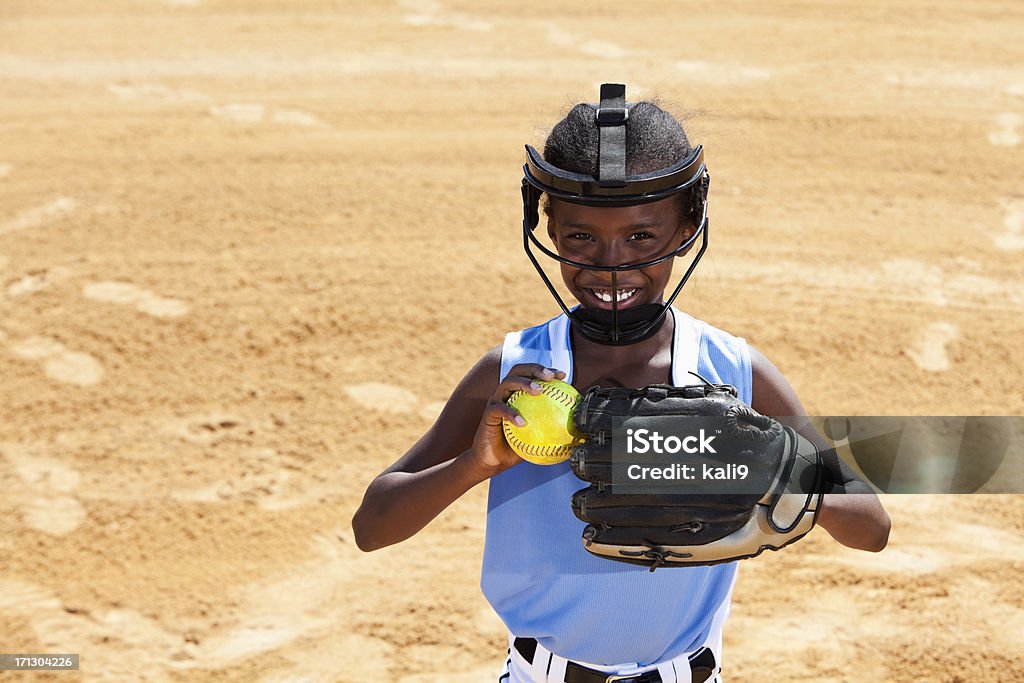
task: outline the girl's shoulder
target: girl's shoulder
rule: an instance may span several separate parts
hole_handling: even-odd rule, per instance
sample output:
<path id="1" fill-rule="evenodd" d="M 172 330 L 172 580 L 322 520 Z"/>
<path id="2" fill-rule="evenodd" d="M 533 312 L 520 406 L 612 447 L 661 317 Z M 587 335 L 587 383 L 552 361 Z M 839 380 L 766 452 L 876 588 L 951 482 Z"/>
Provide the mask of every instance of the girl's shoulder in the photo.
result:
<path id="1" fill-rule="evenodd" d="M 691 352 L 695 357 L 691 362 L 702 377 L 714 383 L 730 384 L 737 387 L 741 399 L 749 404 L 752 399 L 752 374 L 751 351 L 746 339 L 674 309 L 679 333 L 676 349 L 676 353 L 685 353 L 689 341 Z M 686 338 L 686 329 L 690 336 Z"/>
<path id="2" fill-rule="evenodd" d="M 516 331 L 508 332 L 501 346 L 500 364 L 503 376 L 512 366 L 521 363 L 537 363 L 564 370 L 569 367 L 569 318 L 563 313 L 544 322 Z"/>
<path id="3" fill-rule="evenodd" d="M 678 325 L 681 321 L 690 327 L 698 337 L 702 347 L 708 347 L 732 356 L 749 355 L 747 342 L 745 338 L 737 335 L 699 319 L 694 318 L 686 313 L 675 311 Z"/>

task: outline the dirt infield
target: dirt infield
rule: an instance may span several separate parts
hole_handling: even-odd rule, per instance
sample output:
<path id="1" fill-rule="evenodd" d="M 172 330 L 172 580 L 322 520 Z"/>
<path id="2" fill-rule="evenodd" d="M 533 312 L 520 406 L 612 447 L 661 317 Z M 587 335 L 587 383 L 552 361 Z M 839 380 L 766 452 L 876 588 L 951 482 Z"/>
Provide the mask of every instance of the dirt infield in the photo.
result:
<path id="1" fill-rule="evenodd" d="M 524 142 L 535 144 L 573 102 L 592 100 L 601 81 L 625 81 L 631 99 L 655 95 L 686 118 L 693 138 L 704 145 L 712 176 L 711 247 L 677 306 L 754 343 L 783 370 L 813 414 L 1024 415 L 1024 253 L 1022 5 L 1015 1 L 705 2 L 647 4 L 625 17 L 623 3 L 587 2 L 585 13 L 547 3 L 339 3 L 326 0 L 4 0 L 0 14 L 0 652 L 80 652 L 80 674 L 38 674 L 33 680 L 494 682 L 505 654 L 505 631 L 478 589 L 487 487 L 480 485 L 406 543 L 369 554 L 357 551 L 349 523 L 367 483 L 423 434 L 464 372 L 506 332 L 545 321 L 558 311 L 521 251 L 519 184 Z M 888 549 L 877 555 L 844 549 L 819 530 L 791 549 L 742 564 L 725 643 L 725 681 L 1024 681 L 1024 497 L 978 495 L 886 497 L 894 527 Z"/>

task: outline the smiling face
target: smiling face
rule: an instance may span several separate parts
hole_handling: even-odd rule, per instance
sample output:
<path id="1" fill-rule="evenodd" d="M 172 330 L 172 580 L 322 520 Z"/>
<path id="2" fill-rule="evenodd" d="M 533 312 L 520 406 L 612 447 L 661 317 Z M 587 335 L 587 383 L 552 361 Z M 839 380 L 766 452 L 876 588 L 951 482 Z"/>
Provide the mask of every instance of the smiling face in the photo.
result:
<path id="1" fill-rule="evenodd" d="M 625 207 L 598 207 L 579 205 L 551 199 L 547 231 L 558 252 L 563 257 L 586 264 L 609 266 L 647 262 L 665 255 L 678 248 L 695 233 L 695 227 L 689 222 L 681 222 L 678 198 L 670 197 L 660 201 Z M 612 310 L 613 295 L 620 310 L 647 303 L 660 303 L 671 274 L 673 262 L 670 258 L 661 264 L 642 269 L 616 273 L 616 292 L 612 292 L 612 277 L 610 272 L 586 270 L 562 264 L 561 274 L 569 290 L 585 308 Z"/>

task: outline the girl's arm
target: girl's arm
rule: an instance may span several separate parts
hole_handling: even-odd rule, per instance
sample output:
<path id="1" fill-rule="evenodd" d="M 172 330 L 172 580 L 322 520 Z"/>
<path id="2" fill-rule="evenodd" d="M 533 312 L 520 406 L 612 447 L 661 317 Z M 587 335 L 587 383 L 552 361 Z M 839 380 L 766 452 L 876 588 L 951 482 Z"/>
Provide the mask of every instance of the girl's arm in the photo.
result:
<path id="1" fill-rule="evenodd" d="M 887 545 L 891 521 L 876 495 L 867 484 L 848 472 L 845 487 L 847 493 L 828 493 L 824 495 L 817 522 L 838 542 L 848 547 L 875 552 L 880 551 Z M 757 349 L 750 347 L 753 380 L 752 391 L 752 407 L 760 413 L 780 419 L 824 451 L 829 448 L 807 419 L 804 407 L 792 387 L 779 370 Z"/>
<path id="2" fill-rule="evenodd" d="M 364 551 L 370 551 L 400 542 L 414 535 L 463 494 L 477 484 L 522 461 L 506 444 L 501 427 L 502 418 L 515 419 L 519 414 L 503 402 L 516 390 L 537 394 L 541 389 L 530 386 L 533 379 L 564 378 L 564 373 L 550 371 L 538 365 L 517 365 L 498 383 L 501 347 L 497 347 L 486 354 L 467 374 L 456 388 L 433 426 L 408 452 L 371 482 L 352 521 L 356 544 Z"/>

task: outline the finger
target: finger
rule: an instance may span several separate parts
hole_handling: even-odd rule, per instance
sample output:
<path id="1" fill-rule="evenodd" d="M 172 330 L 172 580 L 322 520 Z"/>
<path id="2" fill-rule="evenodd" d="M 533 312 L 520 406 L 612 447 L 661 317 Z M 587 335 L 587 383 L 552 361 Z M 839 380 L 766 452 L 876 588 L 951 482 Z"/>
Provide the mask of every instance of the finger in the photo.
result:
<path id="1" fill-rule="evenodd" d="M 519 391 L 534 395 L 538 395 L 542 393 L 543 389 L 532 377 L 524 376 L 510 376 L 504 379 L 498 386 L 493 396 L 502 402 L 507 401 L 510 396 Z"/>
<path id="2" fill-rule="evenodd" d="M 516 375 L 527 376 L 543 380 L 550 380 L 558 378 L 559 373 L 564 378 L 565 373 L 553 368 L 549 368 L 539 364 L 517 364 L 510 369 L 508 375 Z"/>
<path id="3" fill-rule="evenodd" d="M 491 400 L 488 404 L 484 412 L 484 419 L 487 424 L 493 426 L 500 426 L 503 419 L 521 427 L 526 425 L 526 421 L 517 410 L 508 405 L 503 402 Z"/>

